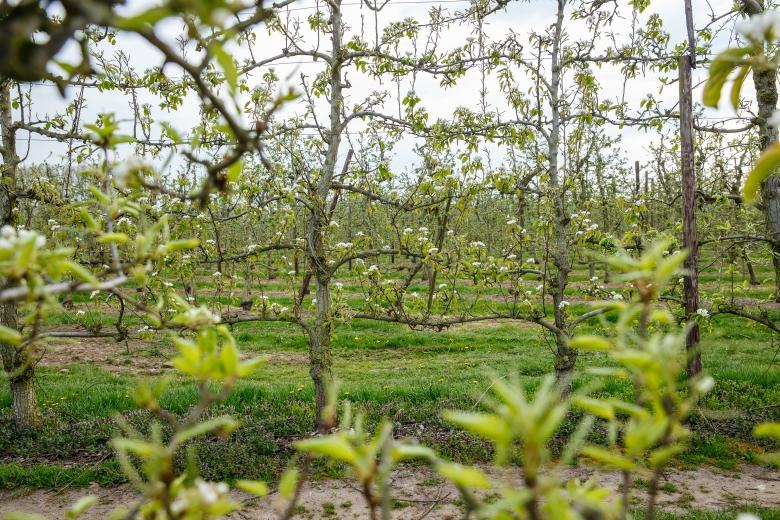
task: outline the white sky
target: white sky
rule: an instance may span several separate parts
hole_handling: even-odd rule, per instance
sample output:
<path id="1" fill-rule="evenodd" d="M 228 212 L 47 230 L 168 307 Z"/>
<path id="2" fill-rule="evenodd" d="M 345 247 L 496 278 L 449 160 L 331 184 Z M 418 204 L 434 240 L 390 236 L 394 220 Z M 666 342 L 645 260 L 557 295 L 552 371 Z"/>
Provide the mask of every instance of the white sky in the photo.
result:
<path id="1" fill-rule="evenodd" d="M 533 0 L 529 2 L 511 1 L 505 12 L 494 13 L 487 25 L 488 36 L 495 41 L 511 31 L 521 35 L 521 42 L 527 42 L 527 35 L 533 31 L 541 31 L 553 22 L 556 3 L 552 0 Z M 415 88 L 432 117 L 448 117 L 456 106 L 465 106 L 477 110 L 480 74 L 471 72 L 456 88 L 442 90 L 436 80 L 419 80 Z M 424 22 L 432 5 L 440 5 L 449 10 L 463 9 L 468 3 L 455 1 L 416 3 L 400 0 L 392 0 L 380 14 L 380 24 L 411 17 Z M 685 39 L 685 25 L 682 2 L 678 0 L 654 0 L 642 19 L 653 13 L 659 13 L 672 37 L 670 48 Z M 91 123 L 99 113 L 114 112 L 120 119 L 129 117 L 128 100 L 115 92 L 107 93 L 91 92 L 87 97 L 88 106 L 83 121 Z M 34 118 L 43 119 L 63 110 L 66 102 L 74 97 L 75 90 L 71 89 L 64 100 L 52 85 L 33 86 Z M 649 75 L 629 82 L 627 99 L 632 107 L 637 107 L 640 99 L 650 92 L 670 106 L 676 104 L 677 86 L 667 87 L 661 96 L 657 76 Z M 139 71 L 160 65 L 159 54 L 137 38 L 121 33 L 118 47 L 128 52 Z M 629 128 L 612 130 L 622 135 L 623 148 L 629 160 L 646 160 L 649 137 L 645 132 Z M 187 103 L 174 114 L 161 111 L 155 115 L 154 120 L 170 122 L 184 134 L 198 122 L 198 111 L 195 103 Z M 66 147 L 34 135 L 28 162 L 57 161 Z M 601 87 L 601 98 L 616 98 L 622 92 L 623 80 L 616 67 L 606 66 L 596 71 Z M 732 0 L 693 0 L 696 26 L 700 27 L 709 20 L 710 12 L 723 13 L 731 9 Z M 367 27 L 372 27 L 374 14 L 354 0 L 345 0 L 344 20 L 354 30 L 359 30 L 363 16 Z M 291 76 L 291 85 L 295 86 L 301 73 L 311 76 L 323 68 L 321 64 L 293 64 L 277 65 L 276 70 L 281 77 Z M 354 87 L 347 92 L 356 101 L 380 86 L 355 73 L 348 75 Z M 410 167 L 415 161 L 410 142 L 406 141 L 397 146 L 394 164 L 396 168 Z M 265 57 L 280 52 L 280 39 L 269 39 L 262 29 L 258 33 L 257 47 Z M 445 34 L 442 40 L 445 47 L 460 46 L 468 35 L 460 28 Z M 503 107 L 503 101 L 497 91 L 496 78 L 490 77 L 487 83 L 492 108 Z M 315 4 L 314 0 L 302 0 L 290 6 L 304 20 Z M 717 110 L 706 109 L 705 117 L 719 118 L 733 116 L 730 106 Z M 567 21 L 568 33 L 575 39 L 586 36 L 583 26 Z M 128 10 L 133 11 L 151 5 L 153 0 L 130 0 Z M 706 76 L 706 67 L 701 66 L 694 71 L 694 84 L 700 83 Z M 167 37 L 175 37 L 178 27 L 168 24 L 159 29 Z M 621 20 L 613 28 L 618 33 L 625 33 L 630 27 L 630 20 Z M 728 45 L 728 33 L 713 45 L 716 52 Z M 394 113 L 395 101 L 385 106 L 385 112 Z M 26 145 L 23 133 L 20 137 L 20 152 L 24 152 Z M 284 62 L 300 62 L 307 58 L 286 58 Z M 154 99 L 146 94 L 145 99 L 156 106 Z M 387 88 L 394 94 L 396 86 L 387 84 Z M 171 70 L 172 75 L 178 76 L 180 72 Z M 245 50 L 236 50 L 241 56 Z M 694 99 L 701 98 L 698 91 Z M 371 28 L 366 34 L 374 34 Z M 159 133 L 159 127 L 152 132 Z"/>

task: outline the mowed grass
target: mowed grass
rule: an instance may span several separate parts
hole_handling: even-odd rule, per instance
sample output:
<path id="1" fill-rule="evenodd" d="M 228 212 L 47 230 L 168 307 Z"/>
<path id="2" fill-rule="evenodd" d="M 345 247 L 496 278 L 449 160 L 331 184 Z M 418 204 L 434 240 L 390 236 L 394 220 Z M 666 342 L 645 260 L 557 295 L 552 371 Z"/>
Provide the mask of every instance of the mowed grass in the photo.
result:
<path id="1" fill-rule="evenodd" d="M 491 379 L 517 376 L 531 391 L 553 367 L 553 340 L 535 325 L 518 322 L 492 322 L 461 326 L 441 332 L 409 330 L 406 326 L 356 319 L 337 328 L 333 340 L 334 373 L 341 383 L 340 398 L 350 400 L 372 426 L 386 418 L 395 422 L 397 435 L 415 437 L 448 457 L 463 462 L 488 462 L 492 454 L 490 446 L 452 427 L 441 419 L 443 409 L 479 409 L 489 390 Z M 38 395 L 44 414 L 43 428 L 33 435 L 20 436 L 11 429 L 8 384 L 3 374 L 0 381 L 0 487 L 30 486 L 39 487 L 82 486 L 94 481 L 107 485 L 123 481 L 108 442 L 117 433 L 114 416 L 119 413 L 143 432 L 149 428 L 149 415 L 134 408 L 133 391 L 139 377 L 131 373 L 136 356 L 158 356 L 161 366 L 172 352 L 164 338 L 155 340 L 160 350 L 117 352 L 117 364 L 129 370 L 110 372 L 94 364 L 76 361 L 65 366 L 39 367 L 37 381 Z M 210 414 L 230 413 L 243 424 L 228 440 L 205 438 L 194 443 L 203 475 L 215 479 L 258 478 L 274 480 L 286 466 L 293 452 L 292 441 L 310 434 L 314 420 L 313 393 L 308 373 L 306 338 L 295 324 L 258 322 L 235 325 L 233 331 L 243 353 L 268 357 L 267 365 L 238 385 L 226 403 L 214 408 Z M 767 329 L 732 316 L 716 316 L 703 331 L 702 350 L 705 368 L 718 383 L 691 422 L 694 433 L 690 448 L 682 457 L 683 465 L 712 464 L 725 469 L 736 469 L 741 462 L 757 462 L 757 454 L 773 446 L 754 441 L 750 435 L 756 422 L 780 419 L 780 371 L 775 362 L 778 342 Z M 193 383 L 168 371 L 172 381 L 162 405 L 177 413 L 184 413 L 197 399 Z M 579 357 L 576 385 L 591 382 L 584 369 L 609 363 L 604 355 L 590 354 Z M 607 381 L 601 393 L 631 398 L 630 385 L 620 381 Z M 583 326 L 580 332 L 609 333 L 610 315 L 605 323 Z M 322 464 L 317 467 L 317 475 L 340 475 L 339 467 Z M 579 303 L 571 306 L 575 314 L 589 308 Z M 576 418 L 571 417 L 563 431 L 569 431 Z"/>

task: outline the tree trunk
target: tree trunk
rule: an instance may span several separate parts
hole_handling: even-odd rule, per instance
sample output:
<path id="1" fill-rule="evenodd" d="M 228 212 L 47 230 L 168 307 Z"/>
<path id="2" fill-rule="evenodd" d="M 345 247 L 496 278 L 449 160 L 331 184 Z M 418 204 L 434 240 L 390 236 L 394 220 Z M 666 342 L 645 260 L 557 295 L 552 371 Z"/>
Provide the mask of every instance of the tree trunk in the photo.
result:
<path id="1" fill-rule="evenodd" d="M 777 108 L 778 94 L 776 79 L 776 70 L 767 68 L 760 65 L 752 69 L 758 107 L 758 115 L 757 122 L 759 129 L 761 150 L 765 150 L 773 143 L 778 140 L 778 129 L 767 124 L 768 120 Z M 762 198 L 768 237 L 769 238 L 775 277 L 775 301 L 780 303 L 780 180 L 773 174 L 762 184 Z M 746 0 L 742 0 L 742 9 L 747 16 L 759 15 L 763 10 L 763 6 L 757 2 Z"/>
<path id="2" fill-rule="evenodd" d="M 687 249 L 688 255 L 684 263 L 687 273 L 684 277 L 685 311 L 688 317 L 694 316 L 699 307 L 698 274 L 698 246 L 696 220 L 696 175 L 694 161 L 692 82 L 691 71 L 695 58 L 692 47 L 687 55 L 680 56 L 678 64 L 680 79 L 679 83 L 681 158 L 683 214 L 683 247 Z M 690 318 L 690 329 L 686 339 L 687 364 L 686 372 L 689 379 L 697 375 L 702 371 L 701 351 L 699 346 L 700 336 L 698 324 Z M 686 19 L 691 25 L 690 0 L 686 0 Z"/>
<path id="3" fill-rule="evenodd" d="M 562 394 L 567 396 L 570 392 L 577 355 L 577 351 L 569 347 L 567 329 L 567 312 L 564 297 L 568 281 L 568 275 L 571 269 L 566 235 L 568 219 L 565 207 L 565 191 L 561 181 L 558 163 L 558 156 L 560 152 L 560 84 L 561 80 L 560 47 L 563 35 L 563 23 L 566 0 L 558 0 L 557 14 L 553 37 L 551 59 L 550 102 L 552 121 L 548 142 L 550 191 L 552 195 L 555 215 L 554 224 L 554 243 L 552 257 L 555 273 L 551 276 L 550 287 L 553 294 L 556 349 L 555 363 L 556 381 Z"/>
<path id="4" fill-rule="evenodd" d="M 341 6 L 341 0 L 334 0 L 329 3 L 330 9 L 331 44 L 331 62 L 329 71 L 330 101 L 330 122 L 327 140 L 327 149 L 323 163 L 321 175 L 314 192 L 308 229 L 308 244 L 309 260 L 316 282 L 316 316 L 314 321 L 307 329 L 309 341 L 310 371 L 315 393 L 316 428 L 320 432 L 326 432 L 335 425 L 336 418 L 335 413 L 326 417 L 329 391 L 333 383 L 331 343 L 332 323 L 332 306 L 330 286 L 333 273 L 327 262 L 325 244 L 325 235 L 330 223 L 330 215 L 334 214 L 336 201 L 328 201 L 334 175 L 344 128 L 341 117 L 344 99 L 342 77 L 342 44 L 343 34 Z"/>
<path id="5" fill-rule="evenodd" d="M 9 376 L 15 427 L 21 431 L 33 429 L 37 424 L 39 416 L 33 381 L 34 375 L 34 363 L 30 346 L 20 349 L 13 345 L 0 343 L 0 357 L 2 357 L 3 367 Z M 16 138 L 12 118 L 11 82 L 0 78 L 0 132 L 2 136 L 2 181 L 4 189 L 0 190 L 0 225 L 14 225 L 14 216 L 15 196 L 17 167 L 20 162 L 16 152 Z M 0 304 L 0 325 L 17 330 L 17 309 L 15 303 Z"/>
<path id="6" fill-rule="evenodd" d="M 754 267 L 745 248 L 742 248 L 741 255 L 745 263 L 746 268 L 748 272 L 750 285 L 760 285 L 760 283 L 756 276 L 755 272 Z"/>
<path id="7" fill-rule="evenodd" d="M 316 309 L 316 318 L 309 334 L 310 354 L 310 373 L 313 383 L 315 395 L 316 425 L 317 430 L 324 433 L 334 426 L 335 418 L 322 416 L 328 404 L 328 391 L 333 383 L 331 341 L 332 328 L 331 323 L 331 300 L 329 280 L 318 278 L 316 296 L 317 300 Z"/>

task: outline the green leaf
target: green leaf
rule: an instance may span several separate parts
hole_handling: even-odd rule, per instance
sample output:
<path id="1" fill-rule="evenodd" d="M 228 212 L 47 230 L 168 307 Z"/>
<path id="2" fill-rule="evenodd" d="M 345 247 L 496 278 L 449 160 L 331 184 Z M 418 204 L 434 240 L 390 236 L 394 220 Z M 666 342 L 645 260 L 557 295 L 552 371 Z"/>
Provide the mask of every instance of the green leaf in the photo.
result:
<path id="1" fill-rule="evenodd" d="M 220 44 L 215 42 L 212 46 L 212 51 L 216 59 L 223 71 L 231 92 L 235 92 L 237 87 L 238 73 L 234 60 L 223 48 Z"/>
<path id="2" fill-rule="evenodd" d="M 220 359 L 223 369 L 227 375 L 236 373 L 238 365 L 239 355 L 237 348 L 233 342 L 228 342 L 223 348 L 220 354 Z"/>
<path id="3" fill-rule="evenodd" d="M 289 500 L 294 495 L 298 480 L 298 470 L 294 468 L 287 469 L 279 480 L 279 493 L 282 498 Z"/>
<path id="4" fill-rule="evenodd" d="M 237 182 L 243 170 L 243 160 L 238 160 L 229 166 L 228 171 L 227 180 L 231 183 Z"/>
<path id="5" fill-rule="evenodd" d="M 453 463 L 441 463 L 436 466 L 436 471 L 441 475 L 460 487 L 468 489 L 489 489 L 492 485 L 485 473 L 477 468 Z"/>
<path id="6" fill-rule="evenodd" d="M 126 234 L 122 233 L 105 233 L 97 238 L 95 242 L 102 243 L 109 243 L 124 244 L 128 242 L 129 238 Z"/>
<path id="7" fill-rule="evenodd" d="M 579 335 L 569 341 L 569 347 L 587 351 L 607 351 L 612 348 L 612 344 L 607 339 L 593 335 Z"/>
<path id="8" fill-rule="evenodd" d="M 615 414 L 613 406 L 609 403 L 596 399 L 579 396 L 572 399 L 573 405 L 582 409 L 586 412 L 603 419 L 611 421 L 615 419 Z"/>
<path id="9" fill-rule="evenodd" d="M 200 242 L 198 239 L 186 239 L 184 240 L 176 240 L 167 242 L 165 246 L 168 251 L 188 250 L 196 248 Z"/>
<path id="10" fill-rule="evenodd" d="M 667 446 L 653 451 L 648 460 L 650 467 L 655 468 L 661 467 L 678 454 L 684 450 L 684 446 L 680 444 L 674 444 L 676 445 Z"/>
<path id="11" fill-rule="evenodd" d="M 75 262 L 67 261 L 63 263 L 64 269 L 76 278 L 84 282 L 91 284 L 97 284 L 98 282 L 97 278 L 86 268 Z"/>
<path id="12" fill-rule="evenodd" d="M 739 72 L 733 82 L 731 93 L 731 102 L 734 109 L 737 110 L 739 107 L 740 95 L 741 89 L 747 76 L 751 69 L 750 65 L 746 64 L 741 67 Z"/>
<path id="13" fill-rule="evenodd" d="M 436 453 L 431 449 L 427 447 L 418 445 L 401 444 L 393 446 L 392 455 L 393 460 L 398 461 L 413 459 L 419 459 L 436 460 Z"/>
<path id="14" fill-rule="evenodd" d="M 503 460 L 506 453 L 506 448 L 512 441 L 512 432 L 509 425 L 499 416 L 494 414 L 451 411 L 444 414 L 445 419 L 483 438 L 488 439 L 497 443 L 497 453 L 501 455 L 499 458 Z"/>
<path id="15" fill-rule="evenodd" d="M 134 16 L 126 18 L 117 17 L 113 22 L 117 28 L 129 31 L 135 31 L 143 28 L 147 26 L 152 26 L 164 18 L 170 16 L 172 13 L 168 7 L 154 7 Z"/>
<path id="16" fill-rule="evenodd" d="M 244 377 L 253 373 L 265 363 L 266 359 L 264 358 L 255 358 L 250 360 L 244 361 L 239 364 L 236 370 L 236 374 L 240 377 Z"/>
<path id="17" fill-rule="evenodd" d="M 593 446 L 587 446 L 582 449 L 582 453 L 583 455 L 603 464 L 621 469 L 630 470 L 635 469 L 635 464 L 630 460 L 622 455 L 605 450 L 605 449 Z"/>
<path id="18" fill-rule="evenodd" d="M 341 436 L 335 435 L 333 436 L 319 437 L 296 442 L 295 446 L 298 450 L 308 452 L 320 454 L 328 457 L 354 465 L 358 463 L 358 454 L 346 439 Z"/>
<path id="19" fill-rule="evenodd" d="M 80 498 L 70 507 L 66 513 L 66 519 L 74 519 L 81 515 L 88 509 L 95 505 L 98 501 L 98 497 L 94 495 L 89 495 Z"/>
<path id="20" fill-rule="evenodd" d="M 738 47 L 728 49 L 717 56 L 712 62 L 710 69 L 710 75 L 704 87 L 703 98 L 703 102 L 706 106 L 717 108 L 720 100 L 722 88 L 733 70 L 737 67 L 743 64 L 743 59 L 752 49 L 748 47 Z"/>
<path id="21" fill-rule="evenodd" d="M 762 183 L 771 175 L 772 175 L 780 164 L 780 142 L 775 142 L 762 153 L 751 172 L 748 174 L 743 187 L 743 196 L 745 203 L 752 203 L 755 199 L 757 193 Z"/>
<path id="22" fill-rule="evenodd" d="M 44 516 L 32 513 L 14 512 L 5 514 L 2 518 L 2 520 L 48 520 Z"/>
<path id="23" fill-rule="evenodd" d="M 123 438 L 117 438 L 112 441 L 115 448 L 119 451 L 127 453 L 131 453 L 143 458 L 151 456 L 154 451 L 154 447 L 149 443 L 139 440 Z"/>
<path id="24" fill-rule="evenodd" d="M 182 139 L 180 135 L 176 129 L 172 127 L 169 123 L 165 122 L 160 122 L 165 134 L 174 142 L 177 143 L 182 143 Z"/>
<path id="25" fill-rule="evenodd" d="M 764 438 L 772 438 L 780 440 L 780 423 L 763 423 L 756 426 L 753 433 L 755 437 Z"/>
<path id="26" fill-rule="evenodd" d="M 237 487 L 247 492 L 260 497 L 267 495 L 269 491 L 268 485 L 261 481 L 247 480 L 239 480 L 235 483 Z"/>
<path id="27" fill-rule="evenodd" d="M 23 337 L 17 330 L 4 326 L 0 326 L 0 343 L 3 343 L 13 345 L 17 345 L 21 343 Z"/>
<path id="28" fill-rule="evenodd" d="M 177 433 L 174 437 L 173 442 L 179 444 L 198 436 L 220 429 L 227 430 L 235 429 L 238 424 L 235 420 L 227 416 L 223 416 L 198 423 L 188 428 Z"/>

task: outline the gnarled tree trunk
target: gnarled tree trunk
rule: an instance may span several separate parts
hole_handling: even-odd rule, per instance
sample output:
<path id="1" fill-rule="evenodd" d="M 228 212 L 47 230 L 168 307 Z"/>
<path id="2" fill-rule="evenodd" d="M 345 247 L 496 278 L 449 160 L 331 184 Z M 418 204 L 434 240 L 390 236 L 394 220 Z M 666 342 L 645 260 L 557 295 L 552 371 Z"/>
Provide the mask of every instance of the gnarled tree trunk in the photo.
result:
<path id="1" fill-rule="evenodd" d="M 760 145 L 762 152 L 778 139 L 778 129 L 767 124 L 767 122 L 777 108 L 778 96 L 776 70 L 758 66 L 753 68 L 753 78 L 756 94 L 758 109 L 757 123 L 759 127 L 760 137 Z M 780 303 L 780 180 L 776 174 L 771 176 L 763 183 L 762 188 L 763 209 L 771 251 L 775 277 L 775 301 Z M 753 0 L 742 0 L 742 7 L 745 14 L 751 16 L 760 14 L 764 9 L 760 2 Z"/>

